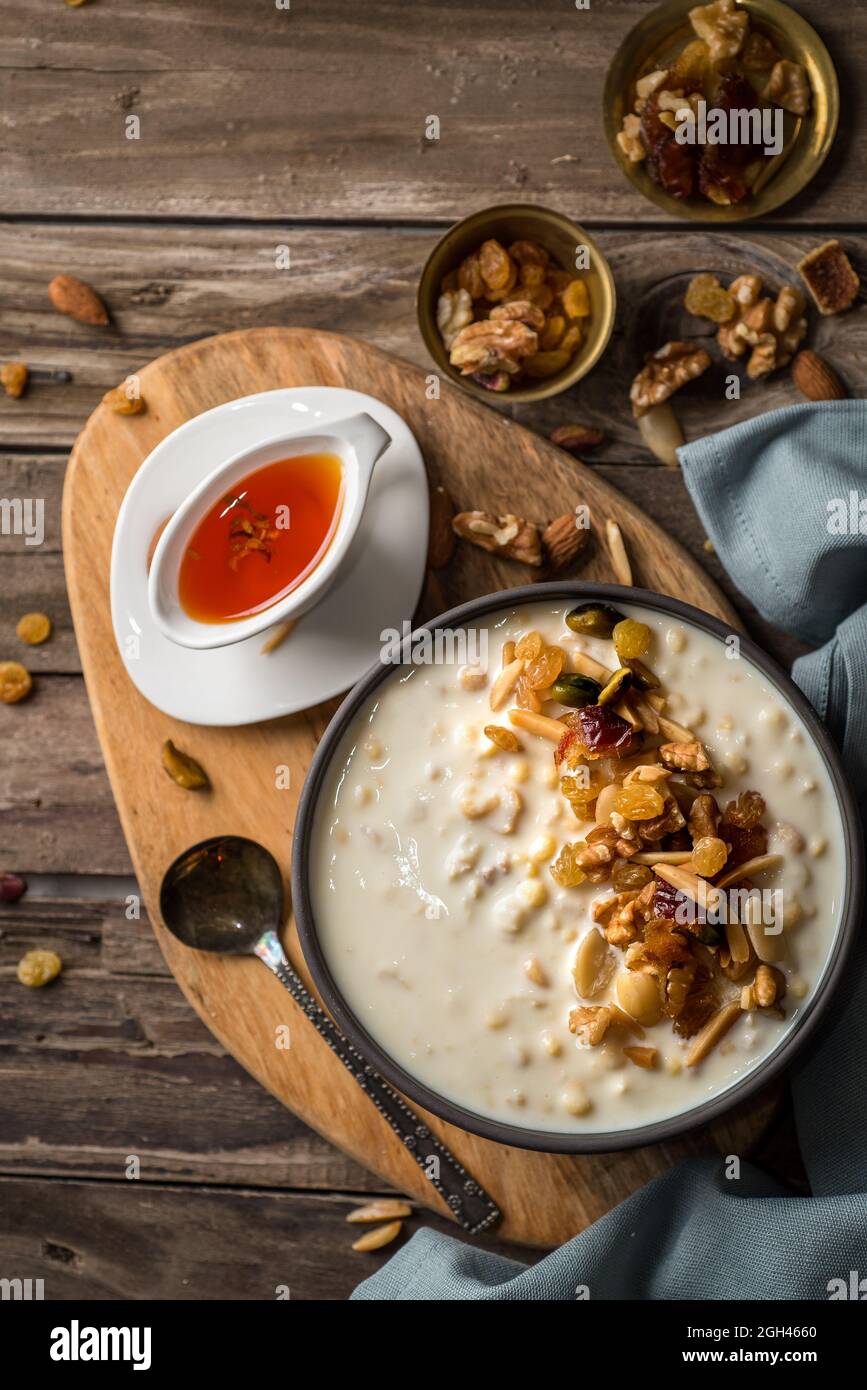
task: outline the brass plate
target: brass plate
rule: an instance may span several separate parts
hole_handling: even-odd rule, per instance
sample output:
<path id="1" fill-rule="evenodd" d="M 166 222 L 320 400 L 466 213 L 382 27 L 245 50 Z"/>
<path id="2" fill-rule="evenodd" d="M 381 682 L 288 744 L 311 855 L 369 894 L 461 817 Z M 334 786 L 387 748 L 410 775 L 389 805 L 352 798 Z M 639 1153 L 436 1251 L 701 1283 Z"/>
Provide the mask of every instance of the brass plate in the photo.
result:
<path id="1" fill-rule="evenodd" d="M 839 88 L 835 68 L 826 47 L 813 28 L 783 0 L 741 0 L 740 8 L 747 10 L 753 23 L 769 36 L 783 57 L 800 63 L 808 73 L 813 95 L 811 111 L 804 117 L 786 119 L 787 146 L 774 175 L 761 188 L 738 205 L 718 206 L 701 197 L 678 201 L 652 181 L 643 163 L 633 164 L 625 158 L 615 141 L 625 115 L 631 110 L 630 98 L 636 77 L 665 65 L 695 34 L 687 16 L 698 0 L 667 0 L 631 29 L 616 53 L 608 71 L 604 93 L 604 122 L 608 143 L 619 166 L 638 191 L 671 216 L 706 222 L 736 222 L 765 216 L 804 189 L 825 161 L 835 137 L 839 116 Z"/>

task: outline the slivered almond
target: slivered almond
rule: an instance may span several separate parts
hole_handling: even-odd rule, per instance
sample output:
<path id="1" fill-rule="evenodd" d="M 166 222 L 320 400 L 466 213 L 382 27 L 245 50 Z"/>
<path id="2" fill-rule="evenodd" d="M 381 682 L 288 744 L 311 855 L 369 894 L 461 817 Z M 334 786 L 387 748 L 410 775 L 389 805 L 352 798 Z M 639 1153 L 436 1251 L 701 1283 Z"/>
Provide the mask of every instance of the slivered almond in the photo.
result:
<path id="1" fill-rule="evenodd" d="M 558 744 L 567 731 L 566 727 L 561 721 L 553 719 L 545 715 L 518 708 L 508 710 L 508 718 L 513 725 L 530 733 L 534 733 Z"/>
<path id="2" fill-rule="evenodd" d="M 507 667 L 514 661 L 515 657 L 516 643 L 512 640 L 508 640 L 503 643 L 501 658 L 501 663 L 503 670 Z"/>
<path id="3" fill-rule="evenodd" d="M 268 654 L 277 649 L 288 637 L 297 625 L 298 619 L 289 619 L 273 628 L 260 649 L 260 654 Z"/>
<path id="4" fill-rule="evenodd" d="M 572 670 L 576 673 L 588 676 L 603 685 L 607 684 L 611 679 L 614 673 L 583 652 L 576 651 L 571 654 Z"/>
<path id="5" fill-rule="evenodd" d="M 732 961 L 738 964 L 746 962 L 750 956 L 750 943 L 743 926 L 737 922 L 728 922 L 725 927 L 726 938 Z"/>
<path id="6" fill-rule="evenodd" d="M 656 1063 L 657 1049 L 652 1047 L 632 1046 L 627 1046 L 622 1049 L 625 1056 L 637 1066 L 646 1069 L 653 1069 Z"/>
<path id="7" fill-rule="evenodd" d="M 402 1228 L 402 1221 L 396 1220 L 385 1225 L 379 1226 L 367 1232 L 352 1244 L 352 1249 L 357 1252 L 367 1252 L 379 1249 L 393 1241 L 399 1234 Z"/>
<path id="8" fill-rule="evenodd" d="M 680 865 L 666 864 L 658 857 L 653 866 L 654 871 L 659 877 L 706 910 L 716 908 L 720 902 L 721 896 L 719 889 Z"/>
<path id="9" fill-rule="evenodd" d="M 740 1002 L 734 1002 L 722 1006 L 708 1021 L 695 1037 L 686 1059 L 686 1065 L 692 1067 L 701 1062 L 725 1035 L 742 1014 Z"/>
<path id="10" fill-rule="evenodd" d="M 550 983 L 547 976 L 537 957 L 530 957 L 524 963 L 524 969 L 528 978 L 533 983 L 541 987 L 545 987 Z"/>
<path id="11" fill-rule="evenodd" d="M 641 719 L 638 715 L 627 703 L 625 699 L 621 699 L 614 707 L 614 712 L 635 730 L 640 731 L 643 727 Z"/>
<path id="12" fill-rule="evenodd" d="M 633 582 L 632 570 L 620 527 L 614 519 L 608 518 L 606 522 L 606 536 L 613 569 L 619 583 L 626 586 L 631 586 Z"/>
<path id="13" fill-rule="evenodd" d="M 691 742 L 696 741 L 697 737 L 694 732 L 670 719 L 660 713 L 658 716 L 659 730 L 668 740 L 682 742 Z"/>
<path id="14" fill-rule="evenodd" d="M 401 1219 L 412 1215 L 412 1208 L 408 1202 L 398 1199 L 378 1199 L 350 1211 L 346 1217 L 346 1221 L 351 1224 L 362 1223 L 370 1223 Z"/>
<path id="15" fill-rule="evenodd" d="M 660 724 L 658 713 L 644 696 L 632 689 L 627 697 L 628 701 L 633 707 L 638 715 L 644 728 L 649 734 L 654 736 L 660 732 Z"/>
<path id="16" fill-rule="evenodd" d="M 652 852 L 640 852 L 630 858 L 629 862 L 641 865 L 652 866 L 657 864 L 674 865 L 684 865 L 692 859 L 692 851 L 654 851 Z"/>
<path id="17" fill-rule="evenodd" d="M 762 902 L 757 892 L 756 896 L 750 895 L 747 901 L 744 923 L 756 954 L 763 963 L 773 963 L 781 959 L 785 953 L 785 938 L 782 930 L 769 933 L 762 919 Z"/>
<path id="18" fill-rule="evenodd" d="M 495 681 L 490 694 L 490 708 L 495 711 L 502 706 L 515 687 L 524 669 L 524 660 L 517 658 L 509 663 L 500 673 Z"/>
<path id="19" fill-rule="evenodd" d="M 752 877 L 761 872 L 778 867 L 783 861 L 783 856 L 778 854 L 767 854 L 755 857 L 725 872 L 717 881 L 717 887 L 723 889 L 743 878 Z"/>

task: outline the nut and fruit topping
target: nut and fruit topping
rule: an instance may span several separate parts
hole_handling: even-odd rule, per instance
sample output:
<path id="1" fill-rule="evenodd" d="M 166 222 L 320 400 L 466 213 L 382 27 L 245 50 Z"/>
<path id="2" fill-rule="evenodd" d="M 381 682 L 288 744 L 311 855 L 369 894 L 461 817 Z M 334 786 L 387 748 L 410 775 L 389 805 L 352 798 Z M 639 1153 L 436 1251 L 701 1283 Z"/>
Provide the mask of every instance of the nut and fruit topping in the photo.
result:
<path id="1" fill-rule="evenodd" d="M 645 163 L 650 178 L 671 196 L 680 200 L 697 197 L 724 207 L 741 202 L 760 189 L 783 162 L 788 148 L 785 142 L 777 154 L 777 165 L 765 144 L 763 130 L 765 112 L 778 108 L 800 118 L 809 111 L 813 98 L 808 74 L 800 64 L 781 57 L 772 41 L 760 27 L 752 27 L 750 15 L 733 0 L 720 0 L 688 11 L 695 38 L 688 42 L 669 66 L 640 71 L 633 85 L 631 103 L 616 142 L 630 164 Z M 783 137 L 790 144 L 797 130 L 791 119 Z M 704 103 L 705 127 L 699 122 L 700 103 Z M 717 299 L 718 312 L 725 312 L 725 300 Z"/>
<path id="2" fill-rule="evenodd" d="M 17 965 L 17 977 L 21 984 L 33 988 L 41 987 L 51 982 L 62 972 L 62 961 L 56 953 L 50 950 L 36 949 L 26 953 Z"/>
<path id="3" fill-rule="evenodd" d="M 29 672 L 20 663 L 12 661 L 2 661 L 0 665 L 0 702 L 8 704 L 17 703 L 25 699 L 32 689 L 32 678 Z"/>
<path id="4" fill-rule="evenodd" d="M 20 618 L 16 626 L 16 633 L 20 640 L 30 645 L 39 645 L 45 642 L 52 634 L 52 624 L 50 618 L 42 613 L 27 613 Z"/>
<path id="5" fill-rule="evenodd" d="M 199 763 L 189 755 L 177 749 L 171 740 L 166 740 L 162 747 L 161 758 L 164 769 L 176 784 L 185 789 L 195 790 L 207 788 L 210 784 L 207 774 Z"/>
<path id="6" fill-rule="evenodd" d="M 717 342 L 725 357 L 734 362 L 750 352 L 746 369 L 750 379 L 758 379 L 787 364 L 805 336 L 807 328 L 803 295 L 794 287 L 782 286 L 775 300 L 763 294 L 763 282 L 757 274 L 742 274 L 724 291 L 714 277 L 700 275 L 691 282 L 684 302 L 689 312 L 718 324 Z M 733 312 L 724 318 L 720 317 L 722 307 L 721 294 L 733 305 Z"/>
<path id="7" fill-rule="evenodd" d="M 492 392 L 506 392 L 515 384 L 550 378 L 565 370 L 583 342 L 586 323 L 592 312 L 587 282 L 574 273 L 556 267 L 541 244 L 527 240 L 516 241 L 507 248 L 491 237 L 443 278 L 437 305 L 437 325 L 452 366 Z M 591 447 L 582 440 L 581 447 Z"/>
<path id="8" fill-rule="evenodd" d="M 0 383 L 9 397 L 16 399 L 22 397 L 27 387 L 29 379 L 29 369 L 24 362 L 9 362 L 0 367 Z"/>
<path id="9" fill-rule="evenodd" d="M 500 555 L 534 566 L 539 566 L 542 562 L 541 539 L 538 527 L 524 519 L 511 514 L 499 517 L 480 511 L 459 513 L 452 519 L 452 527 L 457 536 L 476 545 L 489 552 Z"/>
<path id="10" fill-rule="evenodd" d="M 797 267 L 821 314 L 827 316 L 844 311 L 854 302 L 860 287 L 860 280 L 839 240 L 830 240 L 812 251 L 799 262 Z"/>

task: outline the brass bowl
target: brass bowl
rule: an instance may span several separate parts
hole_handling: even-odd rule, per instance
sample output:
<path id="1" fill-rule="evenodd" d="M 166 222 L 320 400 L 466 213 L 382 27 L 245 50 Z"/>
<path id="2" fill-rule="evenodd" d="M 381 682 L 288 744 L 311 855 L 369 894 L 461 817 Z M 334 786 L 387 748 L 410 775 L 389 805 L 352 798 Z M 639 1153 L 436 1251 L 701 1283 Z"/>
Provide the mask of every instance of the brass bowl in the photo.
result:
<path id="1" fill-rule="evenodd" d="M 752 24 L 769 36 L 782 56 L 801 64 L 807 71 L 813 96 L 810 112 L 802 118 L 785 114 L 787 144 L 775 172 L 756 193 L 731 206 L 716 205 L 701 196 L 682 201 L 671 196 L 651 179 L 643 162 L 635 165 L 624 156 L 616 141 L 624 116 L 631 111 L 635 78 L 669 64 L 688 40 L 697 38 L 687 17 L 697 0 L 667 0 L 637 24 L 620 45 L 609 68 L 603 96 L 605 131 L 613 156 L 635 188 L 669 215 L 706 222 L 736 222 L 767 215 L 800 192 L 812 179 L 826 159 L 836 135 L 840 103 L 836 71 L 826 47 L 813 28 L 783 0 L 740 0 L 740 7 L 748 12 Z"/>
<path id="2" fill-rule="evenodd" d="M 424 343 L 442 375 L 458 383 L 478 399 L 488 402 L 535 402 L 567 390 L 586 375 L 598 361 L 608 344 L 615 321 L 616 294 L 612 272 L 593 238 L 576 223 L 554 211 L 534 205 L 513 204 L 493 207 L 476 213 L 455 224 L 436 245 L 422 270 L 417 297 L 418 323 Z M 572 268 L 578 246 L 587 246 L 591 265 L 582 274 L 589 290 L 591 317 L 582 321 L 586 337 L 566 368 L 550 378 L 528 382 L 500 394 L 488 390 L 452 367 L 436 323 L 436 311 L 442 279 L 490 237 L 508 247 L 514 240 L 527 239 L 540 243 L 559 267 Z"/>

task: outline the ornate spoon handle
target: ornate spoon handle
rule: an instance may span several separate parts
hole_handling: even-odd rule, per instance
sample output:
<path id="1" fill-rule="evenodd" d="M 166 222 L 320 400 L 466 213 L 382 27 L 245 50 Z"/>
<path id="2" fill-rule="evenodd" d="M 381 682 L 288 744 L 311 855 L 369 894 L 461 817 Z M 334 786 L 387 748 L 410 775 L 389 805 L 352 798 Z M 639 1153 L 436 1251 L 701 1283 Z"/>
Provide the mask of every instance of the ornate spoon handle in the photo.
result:
<path id="1" fill-rule="evenodd" d="M 354 1045 L 337 1027 L 306 988 L 288 960 L 276 932 L 268 931 L 258 940 L 254 952 L 278 978 L 332 1050 L 391 1126 L 432 1184 L 444 1199 L 459 1224 L 471 1234 L 477 1234 L 493 1226 L 499 1219 L 501 1212 L 490 1197 L 384 1079 L 372 1067 Z"/>

